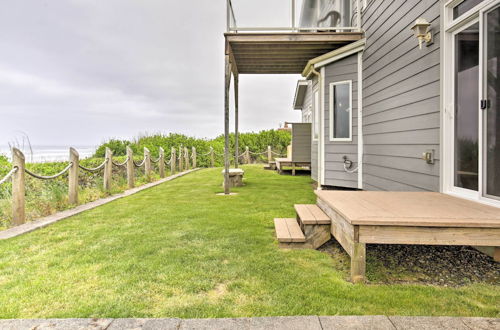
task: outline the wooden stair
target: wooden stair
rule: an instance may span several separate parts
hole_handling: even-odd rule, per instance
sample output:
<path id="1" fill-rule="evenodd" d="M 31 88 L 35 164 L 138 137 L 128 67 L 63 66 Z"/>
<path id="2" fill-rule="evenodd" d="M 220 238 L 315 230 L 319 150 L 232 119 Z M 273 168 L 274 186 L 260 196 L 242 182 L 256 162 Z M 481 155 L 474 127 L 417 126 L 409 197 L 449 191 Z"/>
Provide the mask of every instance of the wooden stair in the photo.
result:
<path id="1" fill-rule="evenodd" d="M 278 218 L 274 219 L 276 233 L 280 248 L 308 248 L 317 249 L 331 238 L 330 228 L 331 230 L 331 220 L 317 205 L 311 204 L 295 204 L 296 215 L 296 219 L 286 218 Z"/>
<path id="2" fill-rule="evenodd" d="M 306 241 L 306 239 L 296 219 L 292 218 L 275 218 L 274 220 L 276 235 L 281 247 L 294 248 L 301 248 Z"/>

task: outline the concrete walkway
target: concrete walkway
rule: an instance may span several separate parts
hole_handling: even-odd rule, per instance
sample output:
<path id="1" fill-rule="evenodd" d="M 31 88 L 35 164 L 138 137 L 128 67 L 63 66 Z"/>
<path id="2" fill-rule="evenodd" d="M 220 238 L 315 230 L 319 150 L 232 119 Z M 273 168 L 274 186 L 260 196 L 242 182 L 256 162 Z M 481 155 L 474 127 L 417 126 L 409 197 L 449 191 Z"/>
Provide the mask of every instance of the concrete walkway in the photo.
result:
<path id="1" fill-rule="evenodd" d="M 1 231 L 0 232 L 0 240 L 3 240 L 15 237 L 36 230 L 86 211 L 111 202 L 121 198 L 126 197 L 177 178 L 183 176 L 199 169 L 197 168 L 175 174 L 157 181 L 150 183 L 131 189 L 127 190 L 122 193 L 117 194 L 78 206 L 74 208 L 60 212 L 54 214 L 43 218 Z"/>
<path id="2" fill-rule="evenodd" d="M 272 317 L 225 319 L 105 319 L 55 319 L 21 320 L 0 320 L 0 329 L 4 330 L 45 329 L 95 329 L 109 330 L 124 329 L 151 330 L 155 329 L 170 330 L 206 329 L 223 330 L 244 329 L 305 330 L 362 329 L 380 330 L 403 329 L 442 329 L 467 330 L 476 329 L 487 330 L 500 329 L 500 319 L 486 318 L 436 317 L 369 316 L 300 316 L 296 317 Z"/>

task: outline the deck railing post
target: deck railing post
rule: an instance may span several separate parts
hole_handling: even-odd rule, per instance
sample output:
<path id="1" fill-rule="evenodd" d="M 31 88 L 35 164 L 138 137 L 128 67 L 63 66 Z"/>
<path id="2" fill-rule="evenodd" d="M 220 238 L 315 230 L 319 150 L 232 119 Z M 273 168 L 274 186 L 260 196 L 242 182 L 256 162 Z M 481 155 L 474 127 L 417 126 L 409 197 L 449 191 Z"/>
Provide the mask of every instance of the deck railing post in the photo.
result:
<path id="1" fill-rule="evenodd" d="M 111 184 L 112 176 L 112 156 L 113 154 L 110 148 L 106 148 L 105 153 L 105 165 L 104 170 L 103 187 L 105 191 L 109 191 L 111 188 L 112 182 Z"/>
<path id="2" fill-rule="evenodd" d="M 234 86 L 234 102 L 235 116 L 234 120 L 235 126 L 235 131 L 234 135 L 235 139 L 234 141 L 235 155 L 235 161 L 234 159 L 235 168 L 239 168 L 239 155 L 240 157 L 239 150 L 239 78 L 238 74 L 233 74 Z"/>
<path id="3" fill-rule="evenodd" d="M 134 188 L 135 184 L 135 176 L 134 171 L 135 173 L 135 167 L 133 157 L 133 151 L 128 145 L 126 149 L 127 159 L 127 182 L 129 189 Z"/>
<path id="4" fill-rule="evenodd" d="M 170 166 L 171 175 L 175 174 L 176 170 L 176 150 L 173 146 L 171 149 Z"/>
<path id="5" fill-rule="evenodd" d="M 188 149 L 187 147 L 184 147 L 184 154 L 183 152 L 184 158 L 184 166 L 185 170 L 188 170 L 190 166 L 190 163 Z"/>
<path id="6" fill-rule="evenodd" d="M 231 71 L 231 65 L 229 55 L 225 55 L 225 78 L 224 101 L 224 194 L 229 196 L 230 192 L 229 172 L 230 162 L 230 157 L 229 134 L 229 104 L 230 100 L 229 95 L 230 91 Z"/>
<path id="7" fill-rule="evenodd" d="M 72 165 L 69 170 L 68 179 L 68 185 L 69 193 L 68 191 L 69 204 L 78 205 L 78 187 L 79 165 L 79 156 L 78 152 L 74 148 L 70 148 L 70 161 Z"/>
<path id="8" fill-rule="evenodd" d="M 148 148 L 144 147 L 145 170 L 145 174 L 147 177 L 151 177 L 152 172 L 151 161 L 151 156 L 150 152 Z"/>
<path id="9" fill-rule="evenodd" d="M 226 3 L 226 31 L 229 32 L 231 27 L 231 19 L 230 14 L 231 16 L 231 10 L 230 5 L 231 7 L 230 0 L 227 0 Z"/>
<path id="10" fill-rule="evenodd" d="M 158 164 L 160 177 L 163 178 L 165 177 L 165 171 L 164 150 L 161 146 L 159 149 L 159 157 Z"/>
<path id="11" fill-rule="evenodd" d="M 212 168 L 213 168 L 215 164 L 214 157 L 214 151 L 213 147 L 210 147 L 210 163 Z"/>
<path id="12" fill-rule="evenodd" d="M 249 148 L 250 147 L 246 146 L 245 151 L 245 162 L 246 164 L 250 164 L 250 153 Z"/>
<path id="13" fill-rule="evenodd" d="M 362 26 L 361 28 L 362 23 L 362 19 L 361 0 L 356 0 L 357 19 L 357 28 L 358 32 L 361 32 L 362 30 Z"/>
<path id="14" fill-rule="evenodd" d="M 195 168 L 197 167 L 197 159 L 196 148 L 194 147 L 192 147 L 192 167 Z"/>
<path id="15" fill-rule="evenodd" d="M 295 0 L 291 0 L 291 10 L 292 20 L 291 18 L 292 30 L 294 32 L 296 32 L 296 16 L 295 18 L 296 12 L 296 2 Z"/>
<path id="16" fill-rule="evenodd" d="M 13 225 L 19 225 L 25 223 L 25 156 L 20 150 L 16 148 L 12 148 L 12 153 L 13 165 L 17 170 L 12 177 L 12 207 Z"/>
<path id="17" fill-rule="evenodd" d="M 267 153 L 268 163 L 271 163 L 272 161 L 272 151 L 271 146 L 268 146 L 267 149 Z"/>

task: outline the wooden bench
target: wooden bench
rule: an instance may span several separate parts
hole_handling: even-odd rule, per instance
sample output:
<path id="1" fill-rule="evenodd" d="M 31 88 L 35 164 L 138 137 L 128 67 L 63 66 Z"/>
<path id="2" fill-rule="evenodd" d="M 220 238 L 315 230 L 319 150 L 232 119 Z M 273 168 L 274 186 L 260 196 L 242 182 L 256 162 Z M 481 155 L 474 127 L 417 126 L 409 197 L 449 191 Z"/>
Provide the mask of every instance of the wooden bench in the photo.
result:
<path id="1" fill-rule="evenodd" d="M 292 218 L 275 218 L 274 222 L 276 234 L 280 247 L 294 248 L 298 248 L 302 247 L 302 243 L 306 243 L 306 239 L 296 219 Z M 294 243 L 299 243 L 301 244 L 292 244 Z"/>
<path id="2" fill-rule="evenodd" d="M 281 174 L 283 173 L 283 168 L 286 167 L 291 167 L 292 169 L 292 175 L 295 176 L 297 167 L 298 168 L 306 168 L 306 167 L 310 169 L 311 163 L 309 162 L 298 162 L 288 158 L 276 158 L 275 160 L 277 172 Z"/>
<path id="3" fill-rule="evenodd" d="M 229 169 L 229 186 L 232 187 L 238 187 L 243 186 L 243 180 L 244 172 L 242 169 L 236 168 L 234 169 Z M 225 175 L 225 171 L 223 168 L 222 173 L 223 177 Z M 224 187 L 224 183 L 223 181 L 223 185 Z"/>
<path id="4" fill-rule="evenodd" d="M 265 170 L 276 170 L 276 161 L 269 161 L 267 166 L 264 167 Z"/>

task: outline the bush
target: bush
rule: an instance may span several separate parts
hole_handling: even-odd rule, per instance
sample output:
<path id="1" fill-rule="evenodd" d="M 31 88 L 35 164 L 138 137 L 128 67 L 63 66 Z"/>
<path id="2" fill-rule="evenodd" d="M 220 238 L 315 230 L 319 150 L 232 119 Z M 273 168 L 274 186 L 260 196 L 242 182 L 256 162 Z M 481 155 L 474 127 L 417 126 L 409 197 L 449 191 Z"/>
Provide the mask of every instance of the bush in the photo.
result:
<path id="1" fill-rule="evenodd" d="M 171 152 L 172 147 L 176 149 L 178 156 L 180 146 L 189 147 L 189 154 L 191 154 L 191 148 L 195 146 L 197 153 L 197 163 L 199 167 L 208 167 L 210 164 L 210 158 L 208 154 L 211 146 L 214 150 L 215 154 L 215 166 L 223 166 L 224 138 L 223 134 L 211 140 L 194 138 L 181 134 L 172 134 L 167 135 L 158 134 L 142 136 L 133 141 L 120 140 L 112 139 L 98 147 L 94 157 L 104 157 L 106 147 L 110 148 L 115 156 L 124 156 L 126 153 L 126 147 L 130 146 L 135 155 L 142 155 L 145 147 L 150 150 L 152 157 L 158 157 L 160 146 L 165 150 L 166 159 L 168 159 Z M 239 138 L 239 153 L 242 154 L 247 146 L 252 153 L 259 153 L 267 151 L 267 147 L 271 146 L 273 151 L 280 154 L 286 154 L 286 149 L 291 141 L 291 135 L 289 131 L 279 130 L 267 130 L 257 133 L 240 133 Z M 235 137 L 233 133 L 230 136 L 230 143 L 231 155 L 234 155 L 235 141 Z M 252 156 L 252 161 L 263 161 L 267 156 L 265 155 L 260 157 Z"/>
<path id="2" fill-rule="evenodd" d="M 166 160 L 170 158 L 171 148 L 175 148 L 178 156 L 180 146 L 189 148 L 189 155 L 191 155 L 191 148 L 195 147 L 197 151 L 197 167 L 210 167 L 210 146 L 215 150 L 215 166 L 223 166 L 224 138 L 223 134 L 211 140 L 194 138 L 181 134 L 156 135 L 142 136 L 132 141 L 111 139 L 98 147 L 93 157 L 81 160 L 81 165 L 88 167 L 96 167 L 102 163 L 104 159 L 106 146 L 113 151 L 115 161 L 124 162 L 127 146 L 131 147 L 134 153 L 134 159 L 139 162 L 143 159 L 143 150 L 146 146 L 150 151 L 153 158 L 158 158 L 160 146 L 165 150 Z M 68 184 L 67 175 L 52 180 L 42 181 L 26 175 L 26 215 L 28 221 L 37 218 L 51 214 L 55 212 L 73 207 L 68 200 Z M 80 203 L 85 203 L 125 190 L 127 186 L 125 168 L 113 167 L 113 185 L 110 192 L 104 191 L 102 187 L 103 182 L 102 171 L 95 173 L 80 171 L 79 178 L 79 189 Z M 286 153 L 286 148 L 290 143 L 291 137 L 289 131 L 278 131 L 270 130 L 257 133 L 241 133 L 239 147 L 241 155 L 247 145 L 250 151 L 257 153 L 267 151 L 267 145 L 271 146 L 273 151 L 281 154 Z M 10 226 L 11 217 L 12 183 L 8 181 L 0 186 L 0 229 Z M 52 175 L 59 172 L 67 166 L 67 162 L 54 162 L 26 164 L 27 168 L 33 172 L 43 175 Z M 150 177 L 146 177 L 143 168 L 136 169 L 136 185 L 138 186 L 158 179 L 158 164 L 154 163 L 153 168 L 154 174 Z M 0 154 L 0 178 L 4 177 L 11 169 L 12 165 L 6 156 Z M 252 161 L 263 161 L 267 159 L 267 154 L 259 156 L 252 156 Z M 234 134 L 230 134 L 230 141 L 231 155 L 234 155 Z"/>

